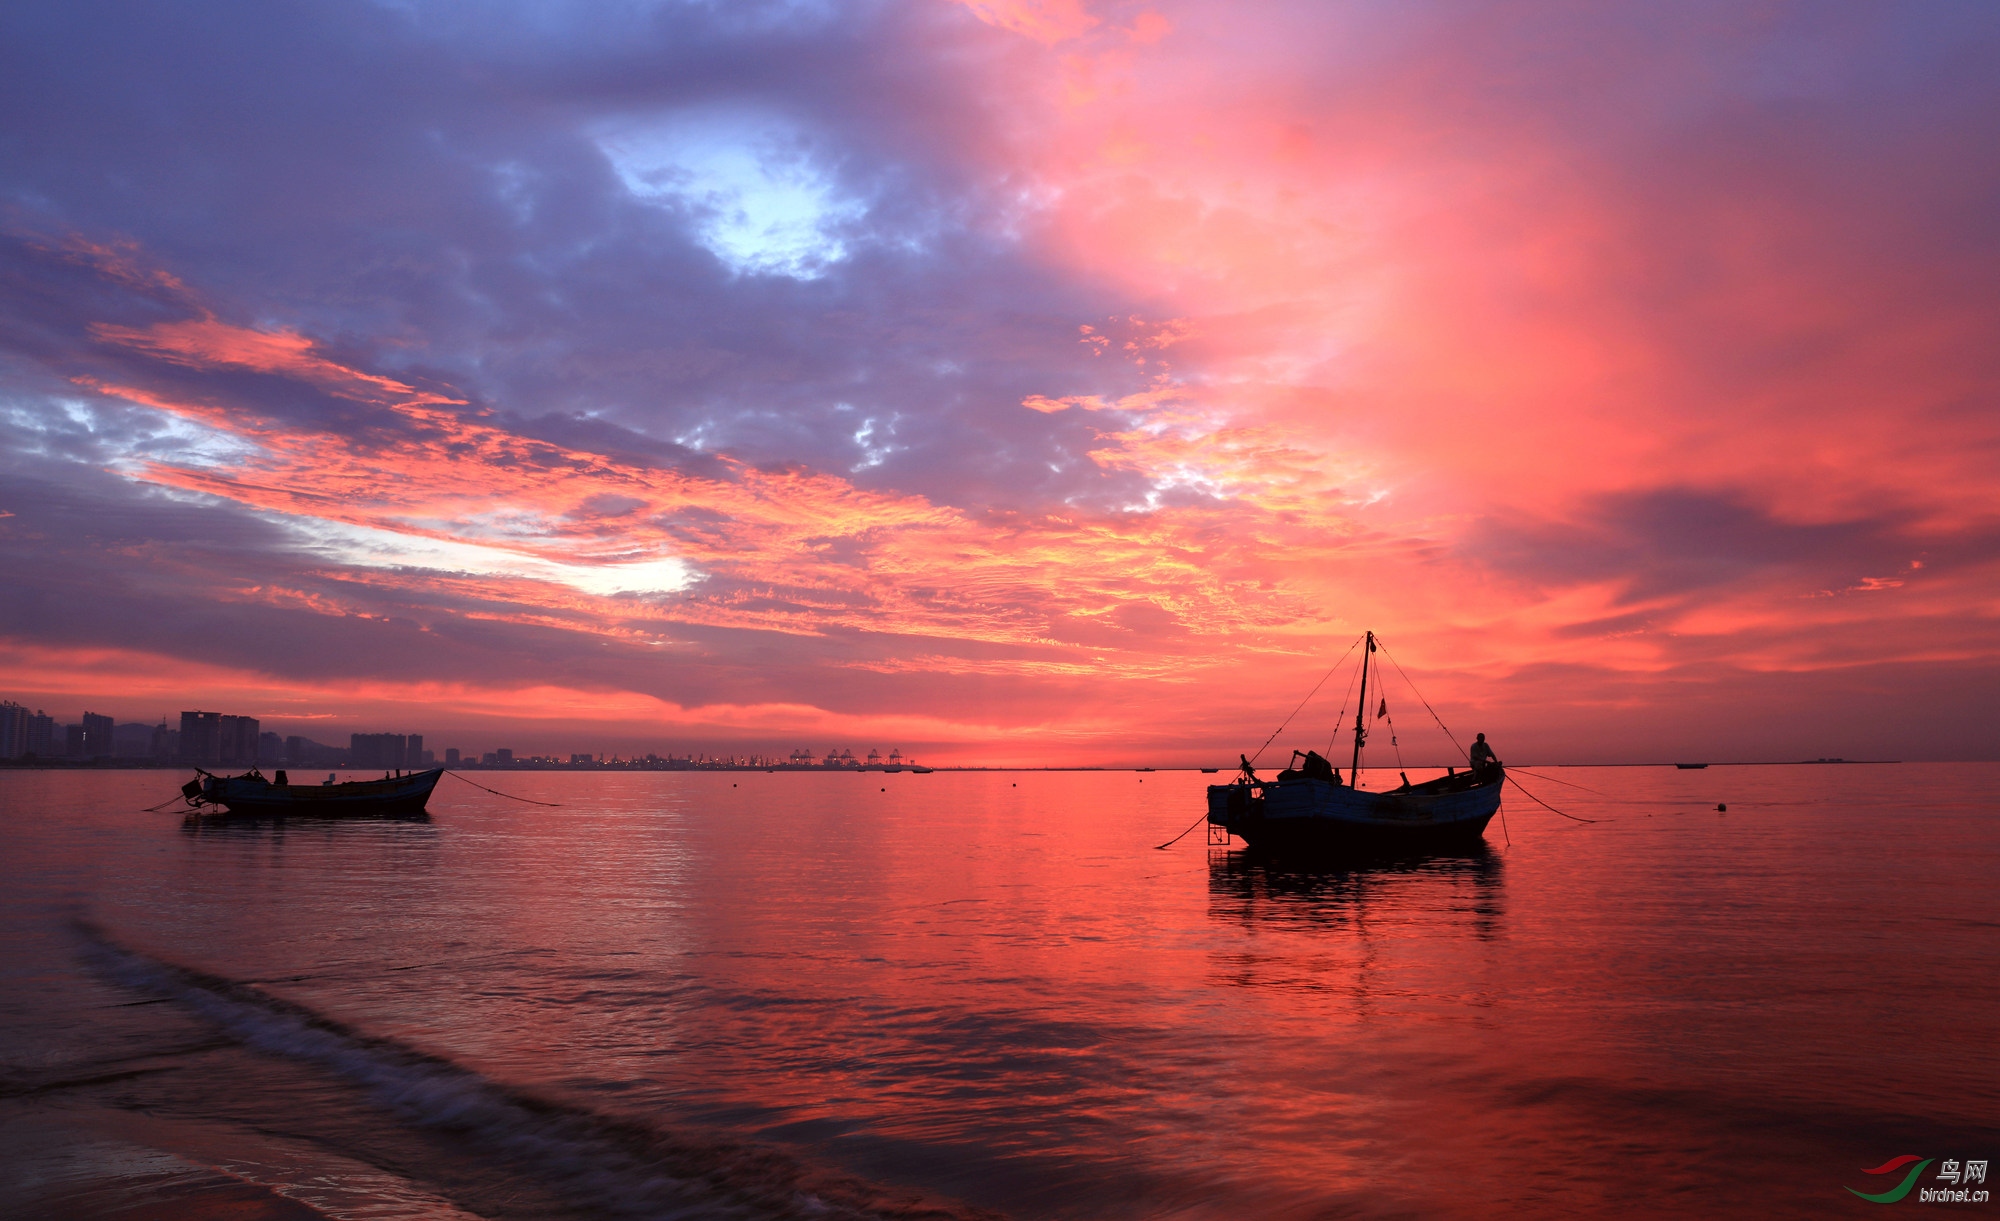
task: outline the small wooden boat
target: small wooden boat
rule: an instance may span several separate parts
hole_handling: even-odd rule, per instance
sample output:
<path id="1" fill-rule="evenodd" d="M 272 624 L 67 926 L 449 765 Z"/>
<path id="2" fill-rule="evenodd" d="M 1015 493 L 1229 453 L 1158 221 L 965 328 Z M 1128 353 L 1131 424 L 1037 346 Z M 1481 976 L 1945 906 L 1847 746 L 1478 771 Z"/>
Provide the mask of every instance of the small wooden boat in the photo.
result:
<path id="1" fill-rule="evenodd" d="M 1342 781 L 1339 771 L 1317 752 L 1294 752 L 1294 762 L 1303 757 L 1303 766 L 1282 770 L 1274 780 L 1259 779 L 1247 758 L 1242 758 L 1240 777 L 1230 784 L 1208 786 L 1208 822 L 1258 848 L 1307 852 L 1423 851 L 1478 841 L 1499 807 L 1506 772 L 1498 759 L 1475 763 L 1470 769 L 1412 785 L 1406 775 L 1401 787 L 1376 793 Z M 1360 702 L 1357 709 L 1349 777 L 1357 777 L 1359 759 L 1367 734 L 1363 719 L 1368 705 L 1368 663 L 1377 646 L 1372 632 L 1368 632 L 1362 662 Z"/>
<path id="2" fill-rule="evenodd" d="M 1706 763 L 1676 763 L 1676 768 L 1682 770 L 1700 770 L 1705 769 L 1710 765 Z"/>
<path id="3" fill-rule="evenodd" d="M 198 810 L 213 806 L 239 816 L 366 817 L 414 816 L 422 813 L 445 768 L 376 779 L 336 783 L 332 775 L 320 785 L 295 785 L 288 782 L 287 773 L 281 770 L 268 779 L 255 769 L 240 776 L 217 776 L 198 769 L 196 777 L 181 788 L 188 805 Z"/>

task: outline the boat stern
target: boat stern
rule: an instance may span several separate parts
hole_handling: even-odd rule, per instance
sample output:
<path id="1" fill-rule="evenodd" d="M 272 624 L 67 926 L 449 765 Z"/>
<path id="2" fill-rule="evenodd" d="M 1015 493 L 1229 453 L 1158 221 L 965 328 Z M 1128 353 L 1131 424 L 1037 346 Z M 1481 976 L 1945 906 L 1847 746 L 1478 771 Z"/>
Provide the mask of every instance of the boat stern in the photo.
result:
<path id="1" fill-rule="evenodd" d="M 1239 834 L 1244 823 L 1261 814 L 1263 800 L 1249 783 L 1239 782 L 1223 785 L 1207 786 L 1208 823 Z"/>

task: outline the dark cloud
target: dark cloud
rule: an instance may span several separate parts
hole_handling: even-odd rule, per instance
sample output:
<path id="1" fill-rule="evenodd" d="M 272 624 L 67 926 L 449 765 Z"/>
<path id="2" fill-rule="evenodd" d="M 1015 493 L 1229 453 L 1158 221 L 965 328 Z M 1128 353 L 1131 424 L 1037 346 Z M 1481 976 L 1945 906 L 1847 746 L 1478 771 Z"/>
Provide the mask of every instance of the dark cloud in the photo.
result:
<path id="1" fill-rule="evenodd" d="M 2000 560 L 2000 531 L 1989 521 L 1940 532 L 1903 511 L 1817 523 L 1785 520 L 1741 493 L 1679 488 L 1658 488 L 1599 496 L 1562 521 L 1489 518 L 1467 536 L 1461 554 L 1511 575 L 1551 586 L 1613 581 L 1622 585 L 1624 603 L 1682 598 L 1746 581 L 1791 580 L 1799 593 L 1838 590 L 1867 580 L 1907 575 L 1915 562 L 1936 573 L 1961 565 Z M 1606 634 L 1645 626 L 1647 615 L 1636 613 L 1572 627 L 1574 633 Z"/>
<path id="2" fill-rule="evenodd" d="M 1131 498 L 1134 479 L 1070 460 L 1095 440 L 1083 423 L 1020 411 L 1021 398 L 1053 389 L 1125 389 L 1073 343 L 1076 319 L 1105 313 L 1106 297 L 1040 270 L 994 232 L 995 209 L 1017 205 L 972 153 L 994 139 L 953 73 L 991 44 L 965 14 L 880 5 L 818 21 L 803 11 L 757 19 L 729 6 L 672 5 L 551 25 L 528 7 L 503 20 L 421 5 L 411 12 L 346 5 L 202 5 L 179 10 L 91 3 L 10 14 L 0 104 L 9 114 L 0 179 L 18 222 L 46 233 L 130 236 L 164 266 L 188 272 L 224 318 L 298 328 L 367 367 L 433 379 L 522 420 L 614 422 L 653 442 L 725 449 L 755 461 L 803 461 L 948 502 L 1027 504 L 1066 497 Z M 593 137 L 602 125 L 691 121 L 740 109 L 794 131 L 827 188 L 856 208 L 829 228 L 850 253 L 812 280 L 735 272 L 698 240 L 699 209 L 634 197 Z M 58 306 L 36 349 L 60 362 L 78 335 L 60 319 L 107 321 L 99 287 L 52 285 Z M 340 404 L 297 400 L 295 389 L 245 383 L 242 396 L 343 427 Z"/>

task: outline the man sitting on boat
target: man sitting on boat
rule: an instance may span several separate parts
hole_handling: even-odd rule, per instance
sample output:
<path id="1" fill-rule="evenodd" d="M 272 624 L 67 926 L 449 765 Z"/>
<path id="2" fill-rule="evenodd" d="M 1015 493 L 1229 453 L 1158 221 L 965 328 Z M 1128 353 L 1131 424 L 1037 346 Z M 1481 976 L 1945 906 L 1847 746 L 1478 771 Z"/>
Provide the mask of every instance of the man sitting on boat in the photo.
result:
<path id="1" fill-rule="evenodd" d="M 1494 751 L 1487 742 L 1483 733 L 1479 733 L 1468 753 L 1471 770 L 1476 778 L 1483 781 L 1489 777 L 1495 765 L 1499 763 Z"/>

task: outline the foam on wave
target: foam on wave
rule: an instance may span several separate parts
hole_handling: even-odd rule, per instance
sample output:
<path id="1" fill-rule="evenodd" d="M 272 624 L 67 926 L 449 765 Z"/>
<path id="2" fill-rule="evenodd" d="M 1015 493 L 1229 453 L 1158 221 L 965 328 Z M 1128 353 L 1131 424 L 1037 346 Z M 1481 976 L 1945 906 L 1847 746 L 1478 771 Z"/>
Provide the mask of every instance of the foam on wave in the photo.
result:
<path id="1" fill-rule="evenodd" d="M 364 1089 L 375 1104 L 405 1123 L 468 1134 L 495 1156 L 531 1168 L 552 1190 L 596 1213 L 660 1219 L 741 1218 L 745 1221 L 973 1221 L 993 1214 L 929 1202 L 911 1193 L 812 1169 L 779 1150 L 671 1131 L 552 1100 L 500 1083 L 443 1057 L 360 1031 L 254 986 L 155 957 L 122 944 L 96 924 L 78 920 L 87 959 L 100 974 L 122 986 L 183 1005 L 249 1048 L 291 1060 L 311 1062 Z"/>

